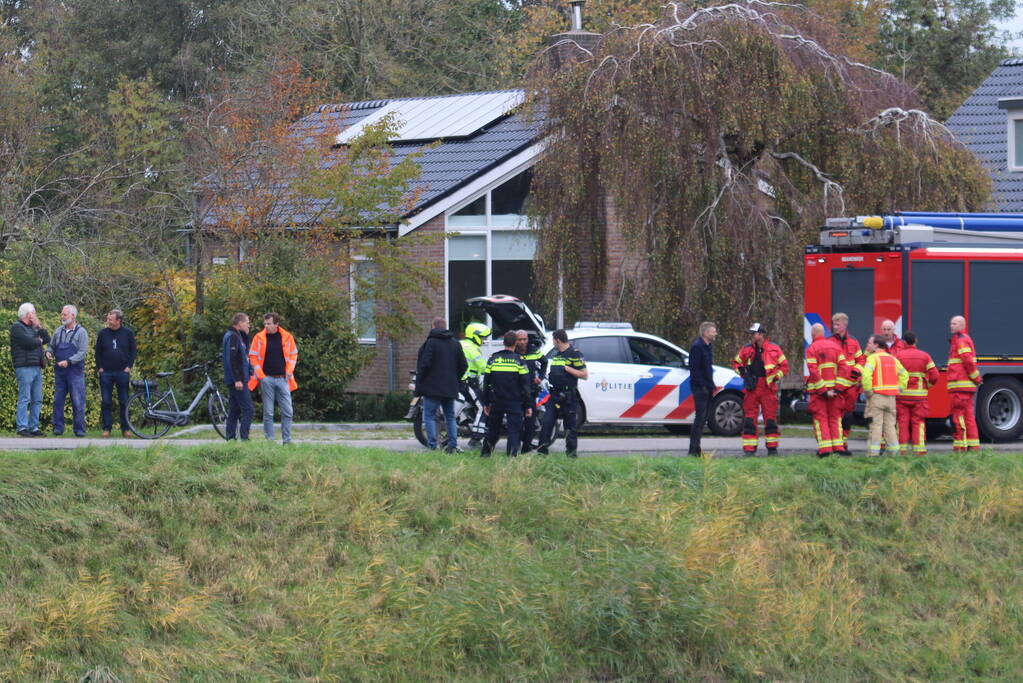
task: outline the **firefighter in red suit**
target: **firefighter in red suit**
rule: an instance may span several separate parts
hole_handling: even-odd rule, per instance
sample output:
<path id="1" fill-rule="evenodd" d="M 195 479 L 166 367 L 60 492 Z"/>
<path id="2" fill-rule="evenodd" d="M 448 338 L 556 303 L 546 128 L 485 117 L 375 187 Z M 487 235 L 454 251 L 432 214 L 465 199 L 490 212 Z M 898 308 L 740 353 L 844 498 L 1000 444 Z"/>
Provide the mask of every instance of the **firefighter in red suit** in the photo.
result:
<path id="1" fill-rule="evenodd" d="M 825 338 L 824 326 L 818 323 L 811 327 L 812 342 L 806 350 L 806 363 L 808 371 L 807 389 L 810 396 L 809 410 L 813 418 L 815 435 L 818 443 L 817 457 L 827 457 L 833 453 L 848 454 L 843 441 L 841 422 L 845 401 L 840 380 L 848 382 L 852 366 L 847 361 L 840 343 L 835 337 Z"/>
<path id="2" fill-rule="evenodd" d="M 981 375 L 976 365 L 976 353 L 973 341 L 966 333 L 966 322 L 964 316 L 955 316 L 950 320 L 951 338 L 947 375 L 947 385 L 951 401 L 951 418 L 953 426 L 953 452 L 963 452 L 980 450 L 979 437 L 974 408 L 974 395 L 982 381 Z"/>
<path id="3" fill-rule="evenodd" d="M 902 341 L 902 348 L 898 353 L 897 358 L 909 374 L 907 388 L 900 393 L 896 402 L 899 437 L 902 453 L 907 455 L 911 449 L 917 455 L 926 455 L 926 419 L 928 412 L 928 390 L 940 380 L 940 374 L 928 353 L 916 347 L 917 339 L 915 333 L 907 330 Z"/>
<path id="4" fill-rule="evenodd" d="M 842 399 L 842 416 L 841 420 L 842 438 L 841 447 L 835 451 L 848 455 L 848 439 L 852 421 L 852 417 L 860 392 L 860 383 L 861 369 L 866 360 L 858 341 L 848 333 L 848 326 L 849 318 L 845 313 L 837 312 L 832 315 L 832 338 L 838 341 L 850 370 L 848 376 L 840 379 L 839 385 L 841 390 Z"/>
<path id="5" fill-rule="evenodd" d="M 897 357 L 900 352 L 906 347 L 906 343 L 898 337 L 895 331 L 895 322 L 885 319 L 881 325 L 881 333 L 885 340 L 885 351 L 892 355 Z"/>
<path id="6" fill-rule="evenodd" d="M 779 382 L 788 371 L 788 362 L 781 348 L 767 339 L 767 331 L 761 323 L 754 323 L 747 332 L 751 334 L 751 342 L 743 346 L 733 360 L 733 369 L 743 377 L 745 389 L 744 398 L 744 423 L 742 441 L 744 456 L 756 455 L 758 443 L 757 417 L 762 413 L 765 425 L 765 440 L 768 456 L 776 455 L 780 436 L 777 423 Z"/>

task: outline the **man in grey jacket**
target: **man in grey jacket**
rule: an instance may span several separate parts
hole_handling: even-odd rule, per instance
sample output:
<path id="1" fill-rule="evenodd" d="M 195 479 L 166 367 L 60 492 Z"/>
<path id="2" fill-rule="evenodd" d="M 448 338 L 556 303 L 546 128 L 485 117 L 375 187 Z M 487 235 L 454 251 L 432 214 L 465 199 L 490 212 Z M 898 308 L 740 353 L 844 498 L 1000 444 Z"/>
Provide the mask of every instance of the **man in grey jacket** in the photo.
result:
<path id="1" fill-rule="evenodd" d="M 52 335 L 47 357 L 55 362 L 54 394 L 52 428 L 53 434 L 59 436 L 63 434 L 65 429 L 65 404 L 68 394 L 70 394 L 73 418 L 73 430 L 76 437 L 85 437 L 85 359 L 88 347 L 88 334 L 84 327 L 77 323 L 77 308 L 72 305 L 65 305 L 60 314 L 63 325 Z"/>
<path id="2" fill-rule="evenodd" d="M 10 339 L 12 362 L 18 383 L 18 397 L 16 413 L 16 427 L 18 435 L 24 437 L 42 436 L 39 426 L 39 417 L 42 400 L 42 366 L 44 361 L 43 346 L 51 341 L 49 335 L 39 322 L 34 305 L 27 302 L 18 307 L 18 320 L 11 326 Z"/>

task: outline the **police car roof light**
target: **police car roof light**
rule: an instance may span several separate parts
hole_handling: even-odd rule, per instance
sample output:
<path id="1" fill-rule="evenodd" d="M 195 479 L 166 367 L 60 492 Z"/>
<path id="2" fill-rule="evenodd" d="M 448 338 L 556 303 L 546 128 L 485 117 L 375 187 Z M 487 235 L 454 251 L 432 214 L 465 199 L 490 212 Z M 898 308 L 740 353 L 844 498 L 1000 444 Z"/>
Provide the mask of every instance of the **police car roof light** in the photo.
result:
<path id="1" fill-rule="evenodd" d="M 623 329 L 632 330 L 633 328 L 630 322 L 609 322 L 587 321 L 577 321 L 574 326 L 575 329 L 583 329 L 587 328 L 592 329 Z"/>

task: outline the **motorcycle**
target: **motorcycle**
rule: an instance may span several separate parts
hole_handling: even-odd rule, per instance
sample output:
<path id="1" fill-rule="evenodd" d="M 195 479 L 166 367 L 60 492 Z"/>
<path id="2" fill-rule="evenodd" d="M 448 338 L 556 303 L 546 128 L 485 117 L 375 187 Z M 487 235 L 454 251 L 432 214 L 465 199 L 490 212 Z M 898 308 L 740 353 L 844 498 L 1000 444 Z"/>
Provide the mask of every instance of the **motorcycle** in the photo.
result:
<path id="1" fill-rule="evenodd" d="M 479 449 L 486 434 L 486 417 L 483 412 L 482 399 L 482 389 L 474 379 L 461 382 L 459 396 L 454 402 L 457 436 L 468 440 L 467 447 L 471 450 Z M 411 421 L 416 439 L 425 447 L 428 443 L 424 422 L 423 400 L 421 396 L 413 396 L 405 419 Z M 433 417 L 437 426 L 437 444 L 447 443 L 447 425 L 442 412 L 439 408 Z M 548 392 L 545 386 L 538 399 L 536 408 L 538 424 L 541 424 Z M 411 372 L 409 387 L 410 391 L 414 391 L 416 378 L 415 372 Z M 561 436 L 560 423 L 555 432 L 556 436 Z"/>

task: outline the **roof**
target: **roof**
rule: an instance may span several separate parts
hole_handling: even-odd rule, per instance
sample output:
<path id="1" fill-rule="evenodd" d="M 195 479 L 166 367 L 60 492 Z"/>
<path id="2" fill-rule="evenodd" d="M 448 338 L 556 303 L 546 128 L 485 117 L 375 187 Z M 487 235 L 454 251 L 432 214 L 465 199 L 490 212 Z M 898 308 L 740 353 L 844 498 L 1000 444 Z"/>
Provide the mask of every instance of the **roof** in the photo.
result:
<path id="1" fill-rule="evenodd" d="M 1007 110 L 999 107 L 999 99 L 1009 99 L 1023 97 L 1023 59 L 1005 59 L 945 123 L 958 139 L 977 155 L 988 170 L 994 182 L 993 208 L 1002 212 L 1023 212 L 1023 172 L 1012 172 L 1008 170 L 1008 137 Z"/>
<path id="2" fill-rule="evenodd" d="M 418 201 L 406 218 L 416 215 L 536 142 L 542 123 L 541 115 L 530 116 L 517 110 L 497 118 L 471 134 L 451 139 L 442 139 L 437 146 L 426 150 L 418 160 L 421 171 L 420 179 L 410 184 L 409 190 L 421 190 Z M 464 93 L 456 95 L 378 100 L 341 104 L 324 104 L 295 124 L 296 131 L 307 132 L 304 143 L 319 139 L 326 133 L 345 129 L 396 103 L 417 101 L 436 102 L 436 109 L 450 109 L 451 98 L 469 98 Z M 307 224 L 320 214 L 324 201 L 311 199 L 283 209 L 281 223 Z M 411 153 L 424 148 L 424 140 L 412 142 L 391 141 L 393 153 L 392 163 L 398 163 Z M 512 90 L 470 94 L 475 95 L 522 95 L 521 91 Z M 425 116 L 432 116 L 432 107 L 420 106 L 415 109 Z M 209 223 L 216 221 L 211 215 Z"/>

